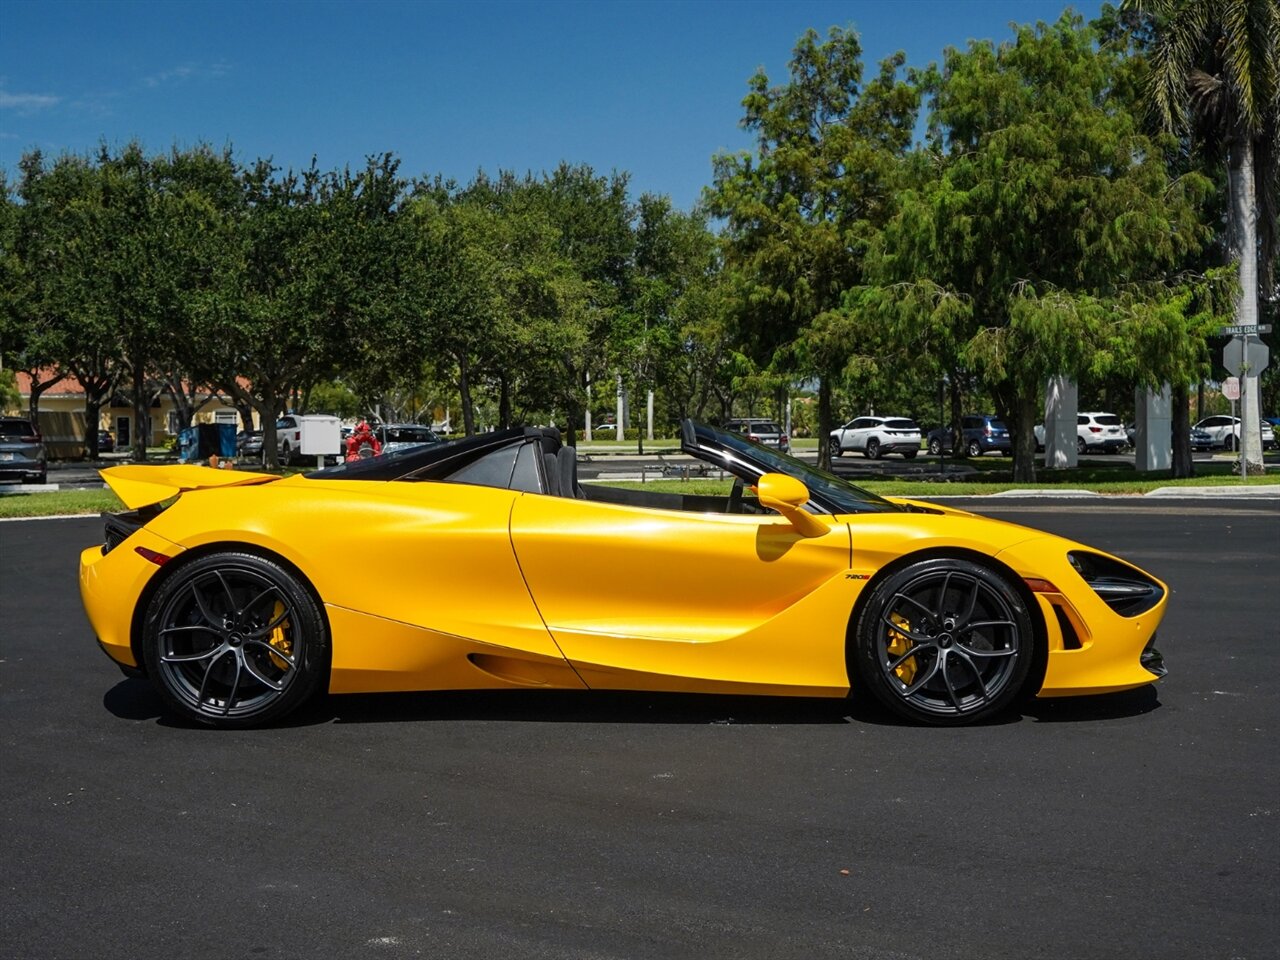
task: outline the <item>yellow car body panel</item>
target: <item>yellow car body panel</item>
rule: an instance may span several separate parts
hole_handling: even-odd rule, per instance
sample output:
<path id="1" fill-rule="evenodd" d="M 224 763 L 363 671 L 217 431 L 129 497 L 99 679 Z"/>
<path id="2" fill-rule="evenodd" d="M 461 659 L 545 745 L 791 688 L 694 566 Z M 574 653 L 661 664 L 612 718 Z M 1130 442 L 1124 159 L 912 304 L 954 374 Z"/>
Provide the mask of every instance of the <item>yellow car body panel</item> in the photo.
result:
<path id="1" fill-rule="evenodd" d="M 296 569 L 324 606 L 332 641 L 329 690 L 343 692 L 547 687 L 844 696 L 850 688 L 845 647 L 859 595 L 890 565 L 929 555 L 971 555 L 1032 583 L 1048 657 L 1040 695 L 1057 696 L 1128 689 L 1158 679 L 1138 663 L 1164 612 L 1168 593 L 1151 610 L 1131 619 L 1117 615 L 1071 567 L 1066 554 L 1075 549 L 1107 554 L 1032 529 L 934 505 L 913 513 L 877 512 L 818 518 L 827 532 L 807 537 L 783 517 L 652 509 L 455 483 L 265 477 L 199 467 L 121 467 L 103 471 L 104 479 L 134 508 L 181 496 L 108 555 L 93 547 L 82 554 L 80 580 L 86 611 L 104 649 L 121 665 L 137 667 L 133 612 L 182 554 L 240 548 L 274 555 Z M 1064 638 L 1060 616 L 1075 625 L 1074 648 Z M 160 566 L 137 549 L 174 559 Z"/>

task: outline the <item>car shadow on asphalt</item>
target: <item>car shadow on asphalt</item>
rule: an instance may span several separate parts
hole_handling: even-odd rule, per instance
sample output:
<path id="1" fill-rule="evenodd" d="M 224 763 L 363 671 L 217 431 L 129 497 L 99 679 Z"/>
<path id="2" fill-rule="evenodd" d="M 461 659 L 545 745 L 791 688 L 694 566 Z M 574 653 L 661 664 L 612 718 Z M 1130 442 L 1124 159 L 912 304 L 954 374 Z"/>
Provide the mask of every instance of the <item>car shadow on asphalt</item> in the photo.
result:
<path id="1" fill-rule="evenodd" d="M 417 693 L 356 694 L 320 696 L 272 727 L 282 728 L 319 725 L 329 723 L 354 724 L 477 720 L 556 723 L 626 723 L 706 725 L 870 724 L 880 726 L 913 726 L 869 698 L 843 699 L 597 691 L 440 691 Z M 1028 720 L 1039 723 L 1088 722 L 1120 719 L 1149 713 L 1160 706 L 1154 687 L 1121 693 L 1068 699 L 1038 700 L 985 721 L 979 726 L 999 726 Z M 107 691 L 102 705 L 119 719 L 138 721 L 153 720 L 163 726 L 194 727 L 171 713 L 148 681 L 126 678 Z"/>

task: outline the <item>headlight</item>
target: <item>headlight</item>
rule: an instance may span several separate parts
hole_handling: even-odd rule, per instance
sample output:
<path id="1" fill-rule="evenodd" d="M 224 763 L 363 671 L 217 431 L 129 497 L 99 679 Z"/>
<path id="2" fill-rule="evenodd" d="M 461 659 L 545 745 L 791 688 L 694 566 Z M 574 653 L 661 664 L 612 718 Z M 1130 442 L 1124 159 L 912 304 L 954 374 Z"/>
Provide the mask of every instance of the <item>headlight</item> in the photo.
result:
<path id="1" fill-rule="evenodd" d="M 1120 615 L 1126 617 L 1135 617 L 1151 609 L 1162 599 L 1164 592 L 1158 583 L 1135 569 L 1108 557 L 1083 551 L 1070 551 L 1067 556 L 1073 568 L 1110 608 Z"/>

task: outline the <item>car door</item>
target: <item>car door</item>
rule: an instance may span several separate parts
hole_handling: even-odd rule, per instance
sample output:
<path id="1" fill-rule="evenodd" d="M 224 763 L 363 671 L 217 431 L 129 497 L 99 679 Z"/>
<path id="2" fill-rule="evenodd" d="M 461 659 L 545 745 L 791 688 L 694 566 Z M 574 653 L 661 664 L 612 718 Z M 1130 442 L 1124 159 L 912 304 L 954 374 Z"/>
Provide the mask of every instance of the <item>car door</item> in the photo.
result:
<path id="1" fill-rule="evenodd" d="M 598 688 L 687 689 L 743 689 L 742 684 L 777 690 L 786 687 L 831 687 L 831 677 L 844 669 L 831 658 L 843 656 L 843 632 L 847 624 L 847 602 L 840 617 L 818 617 L 826 629 L 782 629 L 772 622 L 816 602 L 811 596 L 826 584 L 840 589 L 851 557 L 847 523 L 833 523 L 829 534 L 805 539 L 781 516 L 721 514 L 649 509 L 526 493 L 514 505 L 510 529 L 516 557 L 538 609 L 560 649 L 589 686 Z"/>
<path id="2" fill-rule="evenodd" d="M 856 451 L 860 451 L 865 449 L 868 436 L 876 421 L 871 418 L 861 417 L 851 421 L 844 445 L 844 449 Z"/>

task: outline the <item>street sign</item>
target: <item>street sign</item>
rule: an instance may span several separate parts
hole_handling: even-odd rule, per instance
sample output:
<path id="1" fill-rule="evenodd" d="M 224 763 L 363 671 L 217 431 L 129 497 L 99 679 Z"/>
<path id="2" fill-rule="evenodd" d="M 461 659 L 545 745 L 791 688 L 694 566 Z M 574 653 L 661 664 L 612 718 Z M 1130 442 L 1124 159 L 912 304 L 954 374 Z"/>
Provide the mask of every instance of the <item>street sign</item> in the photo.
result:
<path id="1" fill-rule="evenodd" d="M 1233 375 L 1241 375 L 1245 365 L 1248 365 L 1248 376 L 1256 377 L 1269 366 L 1269 349 L 1266 344 L 1242 337 L 1235 337 L 1224 349 L 1223 365 Z"/>
<path id="2" fill-rule="evenodd" d="M 1226 326 L 1219 329 L 1218 335 L 1224 336 L 1245 335 L 1254 335 L 1272 332 L 1272 324 L 1262 324 L 1260 325 L 1238 325 Z"/>
<path id="3" fill-rule="evenodd" d="M 1233 401 L 1238 400 L 1240 396 L 1240 384 L 1237 377 L 1233 376 L 1226 379 L 1222 384 L 1221 391 L 1223 396 L 1227 399 Z"/>

